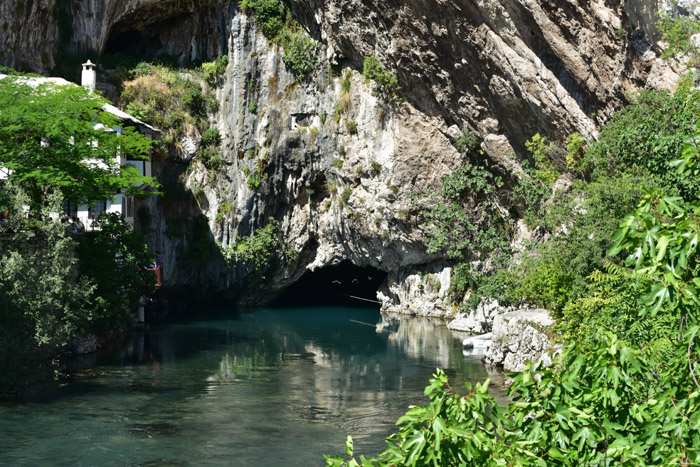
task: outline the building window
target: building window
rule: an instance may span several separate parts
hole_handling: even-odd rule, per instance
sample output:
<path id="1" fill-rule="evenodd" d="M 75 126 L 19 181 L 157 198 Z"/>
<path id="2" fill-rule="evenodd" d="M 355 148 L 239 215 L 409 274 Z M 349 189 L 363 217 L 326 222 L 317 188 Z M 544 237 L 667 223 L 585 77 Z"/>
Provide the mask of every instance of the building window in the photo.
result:
<path id="1" fill-rule="evenodd" d="M 64 201 L 63 206 L 63 214 L 69 217 L 72 217 L 77 216 L 78 208 L 78 204 L 73 201 Z"/>
<path id="2" fill-rule="evenodd" d="M 91 219 L 97 219 L 101 213 L 106 211 L 106 202 L 107 201 L 103 200 L 96 201 L 94 206 L 89 207 L 88 212 L 88 217 Z"/>
<path id="3" fill-rule="evenodd" d="M 125 204 L 124 209 L 124 217 L 127 218 L 133 218 L 134 216 L 134 197 L 132 196 L 125 196 L 124 199 Z"/>

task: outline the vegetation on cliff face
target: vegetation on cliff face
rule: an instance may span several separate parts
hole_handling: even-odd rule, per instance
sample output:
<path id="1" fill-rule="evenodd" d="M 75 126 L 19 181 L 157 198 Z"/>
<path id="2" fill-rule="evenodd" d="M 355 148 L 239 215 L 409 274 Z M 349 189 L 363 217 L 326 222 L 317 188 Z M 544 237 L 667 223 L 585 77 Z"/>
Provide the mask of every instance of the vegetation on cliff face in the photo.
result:
<path id="1" fill-rule="evenodd" d="M 257 23 L 264 35 L 271 41 L 278 42 L 283 48 L 282 60 L 297 77 L 298 79 L 302 79 L 310 74 L 319 63 L 317 43 L 310 37 L 294 19 L 285 4 L 279 0 L 242 0 L 241 7 L 254 15 Z"/>
<path id="2" fill-rule="evenodd" d="M 430 404 L 412 408 L 398 420 L 399 431 L 387 439 L 387 449 L 374 459 L 356 458 L 349 438 L 345 456 L 326 456 L 328 466 L 448 465 L 696 465 L 700 458 L 700 305 L 698 296 L 700 289 L 700 201 L 695 183 L 700 169 L 700 138 L 687 116 L 698 114 L 698 90 L 692 91 L 687 81 L 674 93 L 643 93 L 603 129 L 600 140 L 587 148 L 571 190 L 552 195 L 549 191 L 531 207 L 539 213 L 538 228 L 548 230 L 551 240 L 532 247 L 527 258 L 507 272 L 509 296 L 549 307 L 558 319 L 558 330 L 569 340 L 550 368 L 531 365 L 515 376 L 510 391 L 513 401 L 507 408 L 499 407 L 487 393 L 488 382 L 462 391 L 454 389 L 439 369 L 426 389 Z M 529 175 L 548 185 L 554 181 L 546 174 L 565 169 L 539 156 Z M 542 138 L 535 138 L 532 148 L 542 149 Z"/>

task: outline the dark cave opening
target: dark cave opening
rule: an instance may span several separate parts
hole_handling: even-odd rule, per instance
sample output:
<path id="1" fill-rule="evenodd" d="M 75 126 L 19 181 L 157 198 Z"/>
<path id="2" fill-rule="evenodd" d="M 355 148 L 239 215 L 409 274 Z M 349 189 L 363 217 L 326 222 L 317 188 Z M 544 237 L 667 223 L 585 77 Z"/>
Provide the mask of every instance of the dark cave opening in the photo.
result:
<path id="1" fill-rule="evenodd" d="M 346 260 L 336 265 L 320 268 L 315 271 L 308 271 L 295 283 L 290 286 L 279 296 L 273 305 L 286 306 L 326 305 L 343 306 L 379 307 L 376 296 L 377 290 L 387 277 L 387 273 L 371 267 L 359 267 Z"/>
<path id="2" fill-rule="evenodd" d="M 133 55 L 139 55 L 142 51 L 144 38 L 141 32 L 136 30 L 130 30 L 122 32 L 110 36 L 105 46 L 104 52 L 112 54 L 115 53 L 123 53 Z"/>

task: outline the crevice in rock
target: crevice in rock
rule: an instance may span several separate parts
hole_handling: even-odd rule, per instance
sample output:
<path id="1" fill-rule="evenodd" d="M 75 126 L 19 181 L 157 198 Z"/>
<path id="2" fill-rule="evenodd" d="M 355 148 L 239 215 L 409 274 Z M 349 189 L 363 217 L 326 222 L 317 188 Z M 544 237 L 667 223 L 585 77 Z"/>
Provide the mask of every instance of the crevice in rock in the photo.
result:
<path id="1" fill-rule="evenodd" d="M 360 267 L 352 264 L 348 259 L 336 265 L 323 267 L 313 271 L 307 271 L 300 279 L 285 290 L 273 304 L 278 305 L 292 305 L 323 304 L 379 307 L 377 300 L 377 290 L 387 277 L 386 273 L 371 267 Z"/>

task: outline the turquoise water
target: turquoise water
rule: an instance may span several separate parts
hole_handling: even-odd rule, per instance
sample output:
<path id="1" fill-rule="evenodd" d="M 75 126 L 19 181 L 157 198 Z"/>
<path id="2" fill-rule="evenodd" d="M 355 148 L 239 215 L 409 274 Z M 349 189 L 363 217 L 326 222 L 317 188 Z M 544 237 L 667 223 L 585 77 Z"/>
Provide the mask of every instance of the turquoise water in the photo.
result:
<path id="1" fill-rule="evenodd" d="M 150 330 L 128 334 L 117 351 L 99 358 L 96 365 L 48 400 L 0 406 L 0 465 L 68 465 L 72 466 L 161 465 L 308 466 L 325 465 L 322 455 L 342 452 L 346 435 L 353 434 L 356 451 L 372 456 L 384 447 L 383 439 L 395 430 L 394 423 L 410 404 L 425 404 L 423 390 L 436 367 L 445 368 L 454 381 L 482 381 L 488 376 L 479 356 L 462 356 L 460 337 L 427 321 L 383 318 L 377 310 L 362 308 L 317 307 L 209 313 L 207 320 L 196 320 L 198 310 L 190 310 L 188 321 L 155 326 Z"/>

